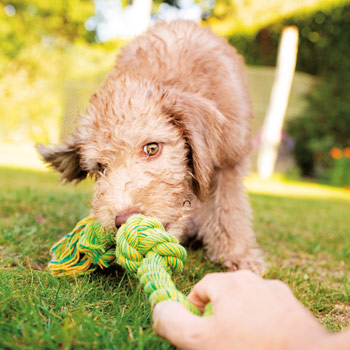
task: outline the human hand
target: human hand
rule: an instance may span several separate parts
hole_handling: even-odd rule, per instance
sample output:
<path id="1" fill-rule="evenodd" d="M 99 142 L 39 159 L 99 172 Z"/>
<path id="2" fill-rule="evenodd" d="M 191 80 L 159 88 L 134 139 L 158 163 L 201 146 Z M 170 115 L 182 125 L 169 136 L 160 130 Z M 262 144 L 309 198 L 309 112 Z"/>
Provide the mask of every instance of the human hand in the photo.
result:
<path id="1" fill-rule="evenodd" d="M 153 317 L 153 326 L 158 335 L 166 339 L 181 349 L 187 350 L 202 349 L 241 349 L 267 349 L 271 350 L 284 349 L 324 349 L 330 335 L 314 318 L 312 314 L 296 299 L 290 289 L 282 282 L 275 280 L 265 280 L 249 271 L 236 271 L 238 272 L 209 274 L 196 284 L 187 298 L 202 311 L 208 302 L 212 303 L 213 315 L 209 317 L 203 317 L 195 316 L 182 305 L 172 301 L 161 302 L 155 307 Z"/>

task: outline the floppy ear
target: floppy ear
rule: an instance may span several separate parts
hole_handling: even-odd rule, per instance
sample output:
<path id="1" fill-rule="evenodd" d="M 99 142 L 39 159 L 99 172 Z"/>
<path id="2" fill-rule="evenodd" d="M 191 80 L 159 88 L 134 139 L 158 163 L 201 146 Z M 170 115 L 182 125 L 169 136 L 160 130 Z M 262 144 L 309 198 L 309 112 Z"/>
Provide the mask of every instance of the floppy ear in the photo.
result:
<path id="1" fill-rule="evenodd" d="M 214 168 L 221 166 L 222 162 L 222 134 L 225 118 L 222 113 L 218 110 L 213 102 L 199 95 L 174 91 L 170 91 L 163 96 L 163 111 L 169 116 L 171 121 L 181 130 L 189 148 L 189 163 L 192 168 L 193 180 L 193 191 L 200 200 L 204 200 L 207 196 L 209 192 Z"/>
<path id="2" fill-rule="evenodd" d="M 45 146 L 40 144 L 36 146 L 38 152 L 41 156 L 44 161 L 50 164 L 50 166 L 61 173 L 61 180 L 68 182 L 75 180 L 78 182 L 86 178 L 88 172 L 82 169 L 80 165 L 80 154 L 79 156 L 80 147 L 77 142 L 72 138 L 60 145 L 54 146 Z"/>

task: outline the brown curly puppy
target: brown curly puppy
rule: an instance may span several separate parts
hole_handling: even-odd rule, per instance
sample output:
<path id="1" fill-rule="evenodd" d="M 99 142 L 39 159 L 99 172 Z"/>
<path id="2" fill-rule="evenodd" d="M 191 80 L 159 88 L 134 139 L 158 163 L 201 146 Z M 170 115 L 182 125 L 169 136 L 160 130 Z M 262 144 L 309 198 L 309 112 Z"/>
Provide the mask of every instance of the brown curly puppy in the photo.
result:
<path id="1" fill-rule="evenodd" d="M 252 115 L 249 97 L 243 74 L 243 62 L 234 49 L 222 38 L 217 37 L 208 29 L 187 21 L 177 21 L 170 23 L 158 23 L 141 36 L 124 47 L 117 59 L 115 70 L 109 74 L 100 90 L 92 96 L 86 114 L 80 117 L 78 127 L 70 138 L 61 145 L 51 147 L 39 146 L 38 149 L 44 160 L 60 172 L 65 181 L 81 180 L 90 175 L 96 178 L 96 192 L 91 204 L 93 215 L 106 227 L 118 227 L 134 212 L 158 218 L 168 230 L 181 238 L 196 234 L 202 239 L 212 261 L 222 261 L 229 269 L 246 268 L 262 273 L 264 264 L 257 249 L 254 233 L 251 228 L 251 211 L 243 187 L 242 180 L 250 147 L 250 123 Z"/>

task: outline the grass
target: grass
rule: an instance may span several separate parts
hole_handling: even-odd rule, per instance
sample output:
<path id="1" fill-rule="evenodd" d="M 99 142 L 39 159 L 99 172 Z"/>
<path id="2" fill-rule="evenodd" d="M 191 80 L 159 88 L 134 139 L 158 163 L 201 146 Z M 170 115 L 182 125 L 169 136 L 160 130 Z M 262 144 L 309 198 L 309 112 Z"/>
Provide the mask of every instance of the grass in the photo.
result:
<path id="1" fill-rule="evenodd" d="M 72 228 L 77 221 L 89 213 L 88 204 L 92 191 L 90 182 L 74 187 L 57 184 L 57 176 L 50 173 L 0 167 L 0 348 L 13 349 L 70 349 L 89 348 L 124 349 L 168 349 L 172 347 L 153 333 L 151 328 L 149 305 L 136 281 L 119 269 L 80 278 L 59 278 L 51 276 L 46 270 L 51 245 Z M 269 270 L 266 277 L 281 279 L 291 287 L 296 295 L 329 330 L 338 331 L 350 325 L 350 197 L 332 189 L 319 186 L 318 193 L 312 185 L 290 183 L 274 179 L 275 183 L 282 183 L 279 193 L 267 194 L 269 187 L 252 179 L 247 182 L 251 191 L 250 197 L 255 214 L 254 225 L 258 240 L 269 263 Z M 208 272 L 223 271 L 222 267 L 210 263 L 201 249 L 189 248 L 189 256 L 184 273 L 175 278 L 180 289 L 187 293 L 196 282 Z M 296 196 L 291 196 L 295 191 L 294 185 L 305 189 Z M 314 197 L 307 198 L 308 188 Z"/>

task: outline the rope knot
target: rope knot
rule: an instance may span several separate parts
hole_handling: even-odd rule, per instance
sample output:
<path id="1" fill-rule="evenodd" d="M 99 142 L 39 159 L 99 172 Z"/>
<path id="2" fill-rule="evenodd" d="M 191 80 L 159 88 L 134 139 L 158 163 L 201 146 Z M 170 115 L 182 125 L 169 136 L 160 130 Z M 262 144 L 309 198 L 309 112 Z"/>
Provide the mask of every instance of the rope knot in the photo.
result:
<path id="1" fill-rule="evenodd" d="M 139 214 L 131 217 L 119 229 L 116 238 L 116 254 L 117 262 L 125 268 L 126 270 L 136 274 L 142 263 L 143 257 L 150 257 L 163 266 L 168 273 L 178 273 L 182 271 L 184 262 L 186 258 L 186 251 L 179 243 L 175 236 L 165 231 L 163 226 L 160 221 Z"/>

